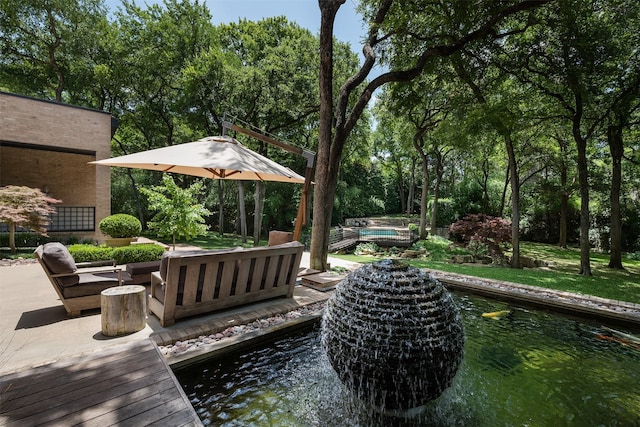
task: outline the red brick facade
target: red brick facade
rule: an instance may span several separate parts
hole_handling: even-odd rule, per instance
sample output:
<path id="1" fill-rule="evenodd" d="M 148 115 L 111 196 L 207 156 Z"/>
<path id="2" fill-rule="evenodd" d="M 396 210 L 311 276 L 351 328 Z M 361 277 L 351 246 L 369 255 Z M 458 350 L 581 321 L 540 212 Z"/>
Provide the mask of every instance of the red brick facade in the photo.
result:
<path id="1" fill-rule="evenodd" d="M 110 144 L 112 132 L 112 119 L 109 113 L 0 92 L 0 186 L 11 185 L 21 185 L 41 189 L 53 197 L 62 200 L 61 207 L 95 207 L 95 230 L 60 233 L 102 241 L 104 237 L 96 227 L 100 220 L 110 214 L 110 168 L 87 164 L 91 161 L 110 157 Z"/>

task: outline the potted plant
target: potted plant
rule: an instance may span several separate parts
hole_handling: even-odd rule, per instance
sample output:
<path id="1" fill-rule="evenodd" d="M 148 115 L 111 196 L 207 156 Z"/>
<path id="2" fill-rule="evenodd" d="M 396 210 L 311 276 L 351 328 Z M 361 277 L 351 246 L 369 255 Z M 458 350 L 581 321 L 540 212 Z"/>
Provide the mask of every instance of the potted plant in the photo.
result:
<path id="1" fill-rule="evenodd" d="M 99 228 L 102 233 L 111 237 L 110 239 L 105 239 L 106 244 L 111 247 L 126 246 L 130 244 L 132 240 L 140 234 L 142 229 L 142 226 L 139 220 L 134 216 L 127 214 L 115 214 L 106 217 L 100 221 Z"/>

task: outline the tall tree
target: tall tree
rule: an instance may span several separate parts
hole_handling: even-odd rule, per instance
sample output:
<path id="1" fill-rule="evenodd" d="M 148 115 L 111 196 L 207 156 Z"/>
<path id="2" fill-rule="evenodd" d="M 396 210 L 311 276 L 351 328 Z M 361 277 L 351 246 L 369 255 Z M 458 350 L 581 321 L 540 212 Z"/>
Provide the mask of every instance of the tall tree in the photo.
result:
<path id="1" fill-rule="evenodd" d="M 363 49 L 364 59 L 361 68 L 341 86 L 338 99 L 333 99 L 333 30 L 336 14 L 345 0 L 318 0 L 321 15 L 320 32 L 320 109 L 319 138 L 315 181 L 313 222 L 311 249 L 311 268 L 325 270 L 328 251 L 330 221 L 334 200 L 338 168 L 345 143 L 376 89 L 390 82 L 410 81 L 417 77 L 434 58 L 448 56 L 475 41 L 494 36 L 500 32 L 497 28 L 506 17 L 545 5 L 548 0 L 504 1 L 484 2 L 480 4 L 467 2 L 457 2 L 452 9 L 449 4 L 420 1 L 408 3 L 391 0 L 367 0 L 362 3 L 365 19 L 370 25 Z M 378 54 L 390 65 L 390 70 L 366 82 L 378 60 Z"/>
<path id="2" fill-rule="evenodd" d="M 88 91 L 85 86 L 91 86 L 92 82 L 93 70 L 86 54 L 96 48 L 106 26 L 106 10 L 103 0 L 54 0 L 50 1 L 28 0 L 3 0 L 0 4 L 0 80 L 4 88 L 18 93 L 50 99 L 60 102 L 75 102 L 78 94 Z"/>
<path id="3" fill-rule="evenodd" d="M 513 38 L 514 44 L 505 44 L 505 49 L 515 61 L 516 70 L 511 70 L 525 82 L 535 87 L 555 102 L 570 128 L 577 150 L 577 163 L 581 202 L 580 207 L 580 241 L 581 253 L 580 274 L 591 276 L 589 231 L 590 227 L 590 198 L 588 145 L 595 137 L 609 115 L 612 108 L 627 89 L 626 85 L 618 85 L 620 81 L 635 82 L 637 88 L 637 56 L 637 43 L 618 44 L 616 40 L 637 40 L 638 28 L 638 8 L 636 2 L 625 0 L 607 2 L 572 0 L 562 0 L 539 12 L 539 17 L 546 25 L 536 27 L 525 36 Z"/>

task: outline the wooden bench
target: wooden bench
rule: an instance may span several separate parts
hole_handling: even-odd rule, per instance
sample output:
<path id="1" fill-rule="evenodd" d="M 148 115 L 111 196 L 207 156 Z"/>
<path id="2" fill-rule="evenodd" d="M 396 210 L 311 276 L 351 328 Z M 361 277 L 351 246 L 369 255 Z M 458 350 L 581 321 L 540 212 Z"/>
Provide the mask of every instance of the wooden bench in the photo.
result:
<path id="1" fill-rule="evenodd" d="M 162 326 L 174 325 L 176 319 L 210 312 L 281 296 L 292 297 L 304 247 L 300 242 L 290 242 L 283 244 L 263 247 L 226 249 L 218 251 L 168 252 L 162 259 L 159 271 L 151 273 L 151 291 L 149 297 L 148 311 L 158 317 Z"/>

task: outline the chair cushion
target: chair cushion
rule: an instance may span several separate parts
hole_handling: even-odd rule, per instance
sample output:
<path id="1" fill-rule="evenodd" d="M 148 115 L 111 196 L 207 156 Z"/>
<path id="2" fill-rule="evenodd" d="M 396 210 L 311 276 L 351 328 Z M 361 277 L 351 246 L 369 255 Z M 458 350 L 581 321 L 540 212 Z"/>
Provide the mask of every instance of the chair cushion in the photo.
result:
<path id="1" fill-rule="evenodd" d="M 93 295 L 98 295 L 105 289 L 118 286 L 118 281 L 113 279 L 109 280 L 100 280 L 92 282 L 80 283 L 74 286 L 64 287 L 62 291 L 65 298 L 72 298 Z M 89 275 L 82 275 L 85 276 L 91 276 Z"/>
<path id="2" fill-rule="evenodd" d="M 141 262 L 131 263 L 126 265 L 126 270 L 131 276 L 143 274 L 148 274 L 152 272 L 158 271 L 160 266 L 160 260 L 155 261 Z"/>
<path id="3" fill-rule="evenodd" d="M 65 274 L 77 272 L 77 268 L 73 258 L 66 247 L 61 242 L 52 242 L 44 244 L 42 251 L 42 259 L 45 264 L 52 274 Z M 55 278 L 62 287 L 74 286 L 79 283 L 79 279 L 78 275 L 71 275 L 71 276 Z"/>
<path id="4" fill-rule="evenodd" d="M 66 247 L 62 243 L 56 242 L 45 243 L 43 249 L 42 258 L 52 274 L 60 274 L 76 272 L 77 268 L 73 258 Z"/>

